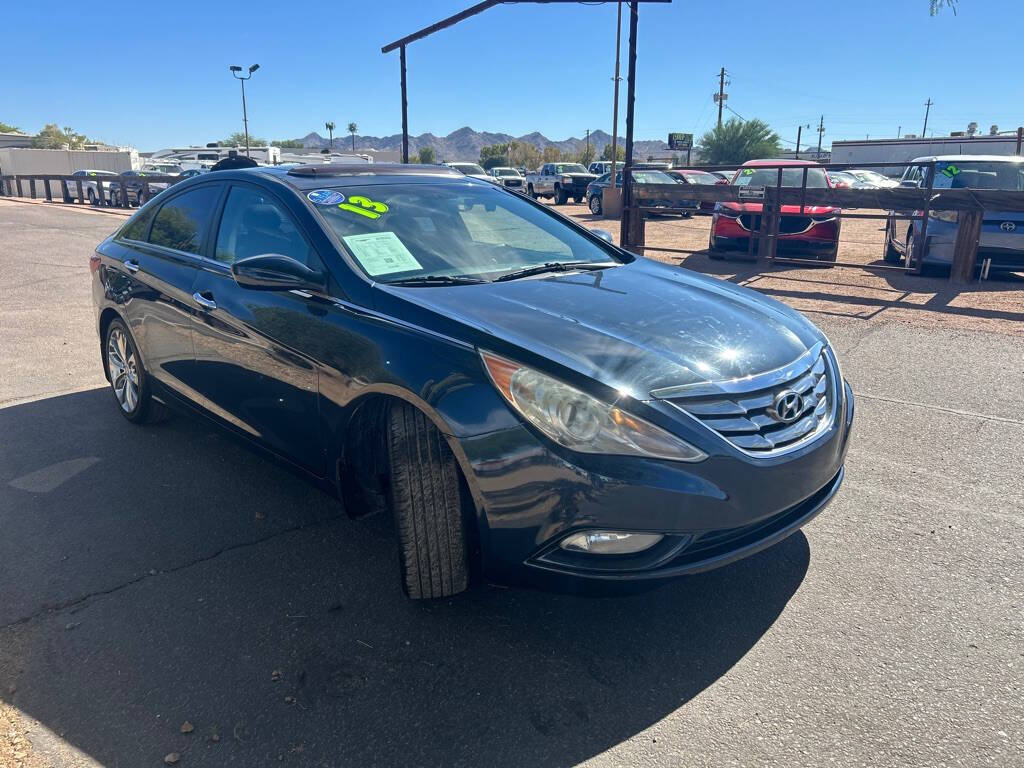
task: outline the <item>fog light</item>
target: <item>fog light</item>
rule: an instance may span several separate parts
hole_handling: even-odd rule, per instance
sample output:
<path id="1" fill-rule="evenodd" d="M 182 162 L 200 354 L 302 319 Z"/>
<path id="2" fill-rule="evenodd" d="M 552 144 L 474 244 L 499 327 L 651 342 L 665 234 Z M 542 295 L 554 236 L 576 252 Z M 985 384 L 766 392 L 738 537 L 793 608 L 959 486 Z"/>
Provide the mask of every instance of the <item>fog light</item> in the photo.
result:
<path id="1" fill-rule="evenodd" d="M 659 534 L 639 533 L 628 533 L 608 531 L 589 531 L 572 535 L 563 540 L 560 545 L 563 549 L 596 554 L 633 554 L 650 548 L 663 539 L 663 535 Z"/>

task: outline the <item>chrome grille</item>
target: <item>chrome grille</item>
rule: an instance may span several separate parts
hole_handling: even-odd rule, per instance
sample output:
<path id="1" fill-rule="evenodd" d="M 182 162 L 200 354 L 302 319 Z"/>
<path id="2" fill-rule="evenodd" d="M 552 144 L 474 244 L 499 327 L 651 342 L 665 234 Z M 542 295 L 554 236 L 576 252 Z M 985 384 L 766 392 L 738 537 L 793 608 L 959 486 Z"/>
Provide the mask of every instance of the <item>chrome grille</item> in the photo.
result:
<path id="1" fill-rule="evenodd" d="M 835 368 L 823 344 L 818 344 L 793 363 L 775 371 L 733 381 L 668 388 L 650 393 L 656 398 L 663 399 L 692 416 L 740 449 L 755 455 L 770 455 L 794 449 L 814 439 L 830 426 L 834 418 L 837 396 Z M 778 402 L 788 393 L 799 394 L 799 404 L 781 417 L 777 410 Z M 789 397 L 790 405 L 797 398 Z"/>

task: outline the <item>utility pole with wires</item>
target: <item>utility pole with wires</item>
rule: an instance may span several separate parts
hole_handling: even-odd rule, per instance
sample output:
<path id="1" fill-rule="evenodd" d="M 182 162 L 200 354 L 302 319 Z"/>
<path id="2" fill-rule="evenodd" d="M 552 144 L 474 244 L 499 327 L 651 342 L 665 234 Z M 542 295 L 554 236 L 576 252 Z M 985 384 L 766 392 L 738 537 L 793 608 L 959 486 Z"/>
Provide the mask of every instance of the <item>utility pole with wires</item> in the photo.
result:
<path id="1" fill-rule="evenodd" d="M 590 136 L 591 130 L 589 129 L 585 129 L 586 133 L 586 156 L 588 159 L 588 165 L 591 159 L 590 152 Z"/>
<path id="2" fill-rule="evenodd" d="M 613 80 L 614 84 L 612 134 L 612 149 L 610 185 L 614 190 L 616 186 L 617 142 L 617 130 L 619 83 L 621 79 L 619 74 L 620 66 L 621 25 L 622 5 L 622 0 L 617 3 L 617 22 L 615 67 Z"/>
<path id="3" fill-rule="evenodd" d="M 720 79 L 718 93 L 714 95 L 714 100 L 718 106 L 718 116 L 717 125 L 720 130 L 722 123 L 722 117 L 724 102 L 729 97 L 724 91 L 725 86 L 727 85 L 726 79 L 726 71 L 723 66 L 720 70 L 719 81 Z"/>
<path id="4" fill-rule="evenodd" d="M 926 108 L 926 112 L 924 120 L 924 126 L 922 130 L 921 136 L 924 137 L 927 135 L 927 128 L 930 110 L 930 106 L 934 105 L 930 98 L 925 103 Z"/>
<path id="5" fill-rule="evenodd" d="M 795 159 L 799 159 L 800 147 L 803 125 L 799 125 L 798 129 L 795 152 Z"/>
<path id="6" fill-rule="evenodd" d="M 818 134 L 818 138 L 817 153 L 816 160 L 820 160 L 821 156 L 822 137 L 825 130 L 823 122 L 823 115 L 821 115 L 819 126 L 817 130 Z"/>

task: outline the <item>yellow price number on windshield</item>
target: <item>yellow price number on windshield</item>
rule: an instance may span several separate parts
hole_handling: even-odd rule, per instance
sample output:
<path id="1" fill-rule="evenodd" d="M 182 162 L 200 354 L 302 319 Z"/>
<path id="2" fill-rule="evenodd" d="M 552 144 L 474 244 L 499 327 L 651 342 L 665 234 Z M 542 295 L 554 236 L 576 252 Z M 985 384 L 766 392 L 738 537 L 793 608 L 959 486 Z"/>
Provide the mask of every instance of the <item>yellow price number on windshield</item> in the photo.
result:
<path id="1" fill-rule="evenodd" d="M 366 217 L 372 219 L 378 219 L 383 214 L 388 212 L 388 206 L 384 203 L 372 200 L 364 196 L 356 195 L 347 198 L 347 201 L 339 204 L 338 208 L 352 212 Z"/>

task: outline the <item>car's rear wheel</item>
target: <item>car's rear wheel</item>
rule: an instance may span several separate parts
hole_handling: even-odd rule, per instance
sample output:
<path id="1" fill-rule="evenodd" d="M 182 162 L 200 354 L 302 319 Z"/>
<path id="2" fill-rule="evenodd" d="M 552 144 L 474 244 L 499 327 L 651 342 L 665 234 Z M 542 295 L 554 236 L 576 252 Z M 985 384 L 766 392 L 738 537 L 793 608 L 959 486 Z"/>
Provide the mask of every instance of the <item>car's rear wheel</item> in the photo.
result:
<path id="1" fill-rule="evenodd" d="M 421 412 L 404 403 L 390 407 L 388 448 L 389 460 L 389 499 L 395 518 L 398 533 L 400 575 L 404 591 L 411 598 L 420 599 L 450 596 L 465 590 L 469 582 L 466 527 L 459 471 L 455 458 L 440 432 Z"/>
<path id="2" fill-rule="evenodd" d="M 590 199 L 589 204 L 589 208 L 592 214 L 597 215 L 602 215 L 603 211 L 602 206 L 602 201 L 601 197 L 597 195 L 593 195 Z"/>
<path id="3" fill-rule="evenodd" d="M 126 325 L 119 319 L 114 319 L 107 327 L 104 346 L 104 361 L 116 401 L 123 416 L 133 423 L 142 423 L 158 420 L 167 414 L 163 405 L 153 399 L 150 389 L 148 377 L 143 365 L 134 340 Z"/>
<path id="4" fill-rule="evenodd" d="M 708 257 L 713 260 L 724 260 L 724 251 L 718 248 L 716 244 L 716 240 L 713 234 L 709 236 Z"/>
<path id="5" fill-rule="evenodd" d="M 539 196 L 534 192 L 534 188 L 532 184 L 528 184 L 528 194 L 532 199 L 537 200 Z"/>
<path id="6" fill-rule="evenodd" d="M 914 227 L 910 227 L 905 242 L 905 252 L 903 257 L 904 267 L 911 268 L 914 264 L 914 259 L 916 243 L 916 239 L 913 228 Z"/>
<path id="7" fill-rule="evenodd" d="M 97 200 L 96 195 L 93 189 L 89 188 L 87 191 L 87 198 L 90 205 L 97 205 Z"/>
<path id="8" fill-rule="evenodd" d="M 884 243 L 883 256 L 884 261 L 890 263 L 899 263 L 901 260 L 901 255 L 892 243 L 891 228 L 887 223 Z"/>

